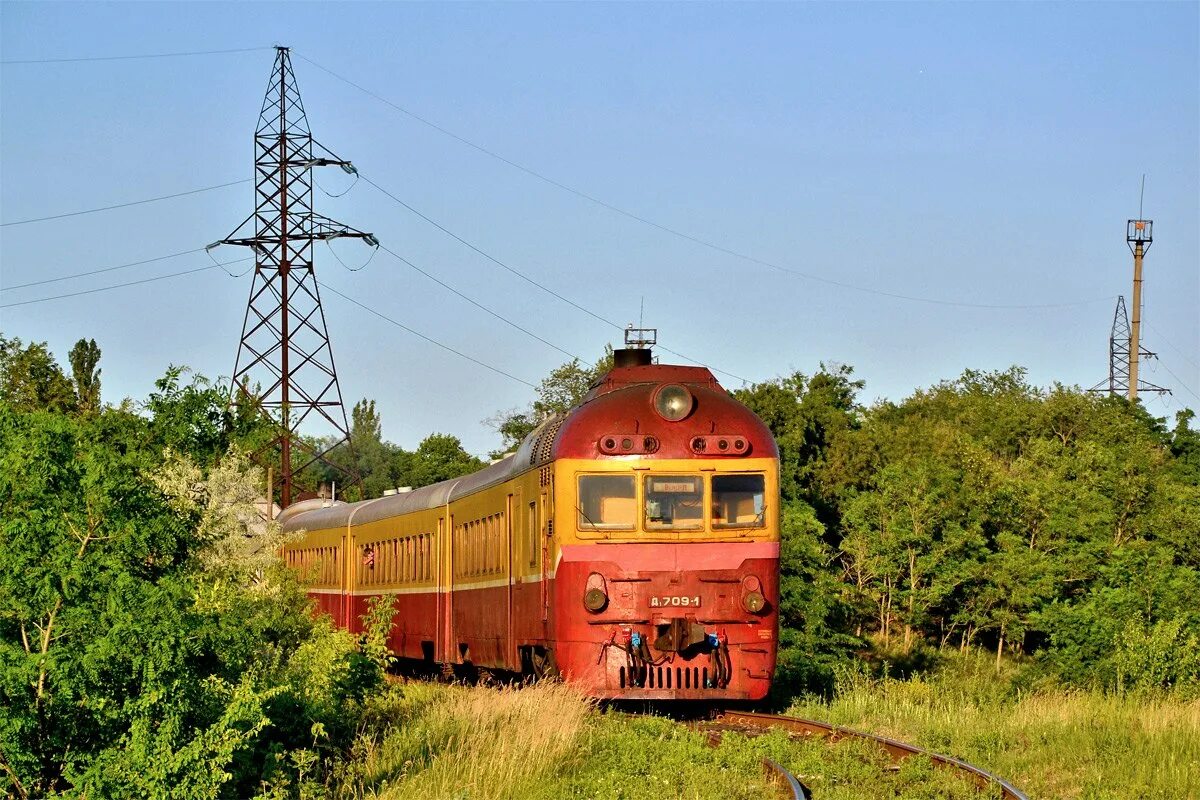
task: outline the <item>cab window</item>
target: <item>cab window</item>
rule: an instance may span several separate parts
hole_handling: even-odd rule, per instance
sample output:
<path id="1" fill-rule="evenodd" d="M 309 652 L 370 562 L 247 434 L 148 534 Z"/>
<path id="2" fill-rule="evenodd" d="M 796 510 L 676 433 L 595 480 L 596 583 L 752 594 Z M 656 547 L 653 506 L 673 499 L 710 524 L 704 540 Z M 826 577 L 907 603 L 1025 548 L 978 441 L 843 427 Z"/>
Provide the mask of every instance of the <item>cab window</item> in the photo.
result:
<path id="1" fill-rule="evenodd" d="M 649 475 L 645 477 L 644 492 L 645 530 L 673 529 L 678 530 L 704 528 L 704 498 L 703 479 L 699 476 Z"/>
<path id="2" fill-rule="evenodd" d="M 631 475 L 586 475 L 579 478 L 578 526 L 580 530 L 632 530 L 636 527 L 637 517 L 635 477 Z"/>
<path id="3" fill-rule="evenodd" d="M 764 525 L 765 510 L 764 499 L 764 476 L 760 474 L 738 474 L 736 475 L 713 475 L 712 480 L 712 522 L 714 528 L 760 527 Z"/>

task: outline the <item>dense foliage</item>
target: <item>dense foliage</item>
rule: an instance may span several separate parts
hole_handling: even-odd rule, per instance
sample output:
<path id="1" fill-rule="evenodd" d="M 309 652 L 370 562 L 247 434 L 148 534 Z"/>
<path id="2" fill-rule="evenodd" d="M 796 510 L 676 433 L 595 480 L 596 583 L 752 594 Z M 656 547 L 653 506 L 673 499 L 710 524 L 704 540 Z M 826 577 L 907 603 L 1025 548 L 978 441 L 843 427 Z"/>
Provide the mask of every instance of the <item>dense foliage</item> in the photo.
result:
<path id="1" fill-rule="evenodd" d="M 1180 413 L 1172 430 L 1137 404 L 1057 386 L 1045 391 L 1029 385 L 1021 369 L 992 373 L 969 372 L 898 402 L 863 408 L 854 399 L 862 386 L 845 366 L 773 381 L 736 392 L 772 427 L 782 450 L 785 515 L 783 555 L 785 644 L 782 674 L 809 689 L 829 686 L 836 665 L 871 648 L 894 665 L 919 666 L 932 648 L 984 646 L 1032 661 L 1035 671 L 1069 683 L 1107 687 L 1164 687 L 1200 683 L 1200 608 L 1193 599 L 1200 595 L 1200 434 L 1190 428 L 1191 412 Z"/>
<path id="2" fill-rule="evenodd" d="M 60 794 L 95 798 L 292 796 L 303 790 L 322 761 L 350 745 L 364 696 L 382 680 L 380 665 L 359 642 L 309 614 L 304 590 L 272 557 L 281 537 L 254 509 L 263 481 L 230 446 L 237 427 L 224 413 L 224 392 L 198 380 L 182 386 L 179 369 L 168 372 L 140 415 L 125 407 L 100 409 L 86 401 L 97 374 L 95 359 L 84 357 L 92 382 L 76 382 L 81 396 L 67 398 L 70 387 L 42 346 L 31 346 L 5 362 L 0 384 L 7 390 L 0 404 L 0 761 L 9 795 L 30 799 Z"/>

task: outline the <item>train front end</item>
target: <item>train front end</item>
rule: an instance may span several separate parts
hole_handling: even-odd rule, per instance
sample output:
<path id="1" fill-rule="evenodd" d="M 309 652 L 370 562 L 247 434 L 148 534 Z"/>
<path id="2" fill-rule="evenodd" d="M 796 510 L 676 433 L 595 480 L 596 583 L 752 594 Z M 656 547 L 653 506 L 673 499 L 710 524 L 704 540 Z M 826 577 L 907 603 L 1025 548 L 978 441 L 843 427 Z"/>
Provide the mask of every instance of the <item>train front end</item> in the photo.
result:
<path id="1" fill-rule="evenodd" d="M 778 451 L 768 428 L 748 409 L 728 394 L 706 368 L 649 364 L 648 351 L 618 351 L 618 365 L 564 421 L 555 438 L 554 475 L 555 536 L 561 546 L 553 580 L 556 664 L 565 677 L 596 697 L 626 700 L 757 700 L 767 695 L 775 668 L 778 630 L 779 516 Z"/>

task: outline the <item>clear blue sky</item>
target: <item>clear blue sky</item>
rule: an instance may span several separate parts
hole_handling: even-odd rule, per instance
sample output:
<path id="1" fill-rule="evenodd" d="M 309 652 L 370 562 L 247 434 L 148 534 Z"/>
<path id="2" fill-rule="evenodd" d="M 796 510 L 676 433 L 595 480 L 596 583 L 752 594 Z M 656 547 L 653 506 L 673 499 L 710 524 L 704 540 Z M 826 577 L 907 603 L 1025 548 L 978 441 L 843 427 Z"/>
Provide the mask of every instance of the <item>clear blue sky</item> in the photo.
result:
<path id="1" fill-rule="evenodd" d="M 896 398 L 969 368 L 1027 367 L 1034 382 L 1091 385 L 1105 376 L 1113 297 L 1131 292 L 1124 220 L 1137 214 L 1139 177 L 1148 174 L 1145 207 L 1157 237 L 1146 261 L 1145 342 L 1163 358 L 1145 377 L 1176 389 L 1175 399 L 1146 401 L 1164 417 L 1200 393 L 1200 24 L 1197 4 L 303 4 L 90 4 L 5 2 L 0 8 L 2 59 L 17 60 L 289 45 L 315 136 L 376 181 L 490 253 L 577 301 L 620 321 L 637 321 L 640 301 L 665 345 L 755 381 L 830 361 L 849 363 L 867 382 L 866 399 Z M 233 55 L 2 66 L 0 220 L 6 222 L 172 193 L 250 176 L 252 132 L 274 55 L 266 50 Z M 48 343 L 61 359 L 78 337 L 94 337 L 102 347 L 104 399 L 143 398 L 171 361 L 214 376 L 231 370 L 250 281 L 210 271 L 129 288 L 0 310 L 0 331 Z M 346 399 L 377 398 L 388 438 L 410 447 L 432 430 L 455 433 L 476 453 L 497 443 L 482 419 L 530 400 L 530 389 L 440 351 L 328 295 L 325 302 Z M 186 250 L 221 238 L 251 211 L 251 190 L 244 185 L 159 203 L 0 230 L 0 287 Z M 342 198 L 317 197 L 319 211 L 379 235 L 387 246 L 572 353 L 595 357 L 616 332 L 512 277 L 361 183 Z M 328 283 L 431 336 L 535 383 L 564 357 L 505 326 L 385 255 L 351 274 L 319 248 L 318 272 Z M 801 271 L 896 293 L 983 304 L 1088 303 L 1053 309 L 985 309 L 910 302 L 804 280 L 672 237 L 545 184 L 408 118 L 304 62 L 302 55 L 475 142 L 619 207 L 744 253 Z M 86 279 L 2 292 L 1 304 L 117 283 L 209 264 L 201 254 Z M 339 242 L 338 253 L 353 266 L 367 253 L 353 242 Z M 349 185 L 338 170 L 317 175 L 332 193 Z"/>

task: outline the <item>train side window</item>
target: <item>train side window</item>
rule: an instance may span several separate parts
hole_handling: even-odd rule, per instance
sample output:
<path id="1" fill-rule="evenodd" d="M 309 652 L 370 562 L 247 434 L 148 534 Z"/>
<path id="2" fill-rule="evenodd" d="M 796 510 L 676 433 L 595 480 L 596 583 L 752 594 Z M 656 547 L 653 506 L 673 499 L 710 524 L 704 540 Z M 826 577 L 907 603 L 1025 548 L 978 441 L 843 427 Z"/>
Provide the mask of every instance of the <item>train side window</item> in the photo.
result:
<path id="1" fill-rule="evenodd" d="M 637 515 L 635 478 L 631 475 L 584 475 L 579 477 L 578 511 L 578 526 L 580 530 L 632 530 L 636 527 Z"/>
<path id="2" fill-rule="evenodd" d="M 661 475 L 647 475 L 645 479 L 644 494 L 645 522 L 646 530 L 667 529 L 701 529 L 704 524 L 704 486 L 701 476 Z"/>

